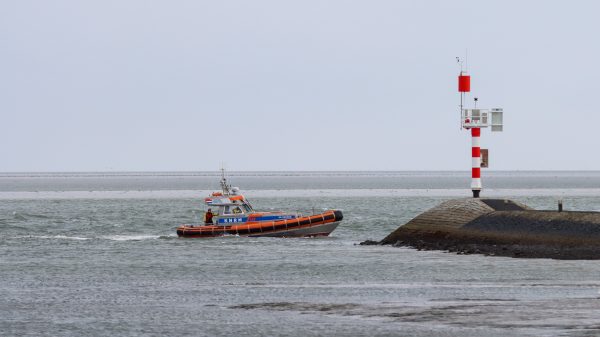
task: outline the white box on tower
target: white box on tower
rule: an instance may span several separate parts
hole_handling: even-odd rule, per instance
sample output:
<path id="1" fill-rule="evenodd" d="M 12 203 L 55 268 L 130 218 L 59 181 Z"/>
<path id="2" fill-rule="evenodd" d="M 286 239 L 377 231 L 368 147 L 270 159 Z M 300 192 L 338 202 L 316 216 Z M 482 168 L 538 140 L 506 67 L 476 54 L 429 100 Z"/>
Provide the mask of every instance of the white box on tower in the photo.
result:
<path id="1" fill-rule="evenodd" d="M 503 131 L 503 109 L 501 108 L 495 108 L 491 109 L 491 131 L 494 132 L 499 132 Z"/>

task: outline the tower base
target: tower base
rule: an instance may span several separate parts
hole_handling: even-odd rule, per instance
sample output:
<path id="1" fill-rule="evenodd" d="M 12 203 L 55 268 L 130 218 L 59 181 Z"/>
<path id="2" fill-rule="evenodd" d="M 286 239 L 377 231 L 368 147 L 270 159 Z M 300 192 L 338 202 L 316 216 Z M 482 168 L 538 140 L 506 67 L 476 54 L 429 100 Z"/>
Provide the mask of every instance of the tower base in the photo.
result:
<path id="1" fill-rule="evenodd" d="M 473 198 L 479 198 L 480 192 L 480 190 L 476 190 L 474 189 L 472 190 L 473 194 Z"/>

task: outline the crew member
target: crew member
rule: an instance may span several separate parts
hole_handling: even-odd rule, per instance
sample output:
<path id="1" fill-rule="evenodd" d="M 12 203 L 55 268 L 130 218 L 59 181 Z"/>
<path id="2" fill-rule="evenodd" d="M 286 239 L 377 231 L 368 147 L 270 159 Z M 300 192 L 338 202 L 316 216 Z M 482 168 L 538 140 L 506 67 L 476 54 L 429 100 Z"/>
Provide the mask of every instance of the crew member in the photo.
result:
<path id="1" fill-rule="evenodd" d="M 205 213 L 204 220 L 205 224 L 213 224 L 213 214 L 210 208 Z"/>

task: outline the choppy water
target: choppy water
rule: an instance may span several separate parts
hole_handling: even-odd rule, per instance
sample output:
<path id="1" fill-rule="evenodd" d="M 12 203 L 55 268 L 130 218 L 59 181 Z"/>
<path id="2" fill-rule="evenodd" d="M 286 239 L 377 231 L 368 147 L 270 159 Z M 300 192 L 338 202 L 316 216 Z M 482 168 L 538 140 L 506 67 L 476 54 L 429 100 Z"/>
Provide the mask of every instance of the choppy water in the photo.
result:
<path id="1" fill-rule="evenodd" d="M 314 239 L 245 238 L 179 239 L 173 233 L 177 223 L 193 222 L 201 201 L 192 194 L 218 187 L 217 174 L 66 174 L 60 175 L 0 174 L 0 335 L 95 336 L 119 335 L 266 336 L 378 335 L 417 336 L 595 336 L 600 334 L 600 264 L 596 261 L 531 260 L 419 251 L 401 248 L 355 245 L 366 239 L 381 239 L 395 228 L 426 209 L 463 192 L 461 186 L 468 186 L 468 174 L 447 172 L 419 173 L 372 172 L 354 173 L 242 173 L 232 174 L 231 181 L 243 189 L 255 190 L 257 197 L 247 194 L 256 208 L 296 210 L 308 213 L 329 208 L 342 209 L 346 218 L 331 237 Z M 483 183 L 493 188 L 495 194 L 514 198 L 536 208 L 553 208 L 560 197 L 568 210 L 600 210 L 600 172 L 504 172 L 491 174 Z M 529 196 L 529 188 L 537 189 L 535 196 Z"/>

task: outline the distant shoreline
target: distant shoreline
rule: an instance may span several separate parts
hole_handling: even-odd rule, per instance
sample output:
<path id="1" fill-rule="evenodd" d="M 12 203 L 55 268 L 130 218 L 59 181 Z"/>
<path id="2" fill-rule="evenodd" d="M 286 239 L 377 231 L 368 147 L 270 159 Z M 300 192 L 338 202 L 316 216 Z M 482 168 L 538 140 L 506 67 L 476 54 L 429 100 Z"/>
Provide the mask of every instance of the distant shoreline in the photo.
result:
<path id="1" fill-rule="evenodd" d="M 267 189 L 245 190 L 244 194 L 250 196 L 254 199 L 261 198 L 312 198 L 316 197 L 355 198 L 392 198 L 415 197 L 447 198 L 460 197 L 470 197 L 471 190 L 465 189 L 368 189 Z M 88 190 L 38 191 L 0 191 L 0 200 L 58 200 L 81 199 L 193 199 L 202 198 L 209 195 L 213 190 L 199 189 L 197 190 Z M 493 197 L 556 197 L 560 198 L 571 197 L 595 197 L 600 195 L 600 188 L 567 188 L 563 189 L 549 188 L 540 188 L 536 189 L 524 188 L 522 189 L 486 189 L 486 196 Z"/>
<path id="2" fill-rule="evenodd" d="M 227 176 L 337 176 L 344 175 L 348 176 L 395 175 L 467 175 L 471 172 L 467 170 L 400 170 L 396 171 L 378 170 L 334 171 L 336 170 L 313 171 L 309 170 L 305 171 L 267 171 L 249 170 L 247 171 L 227 171 Z M 100 177 L 107 176 L 111 177 L 120 176 L 128 177 L 141 176 L 185 177 L 202 176 L 220 176 L 220 171 L 213 171 L 66 171 L 62 172 L 58 171 L 38 172 L 0 172 L 0 178 L 13 177 Z M 596 174 L 600 175 L 600 170 L 485 170 L 486 175 L 522 174 L 524 175 L 537 174 L 560 174 L 564 175 L 573 174 Z"/>

